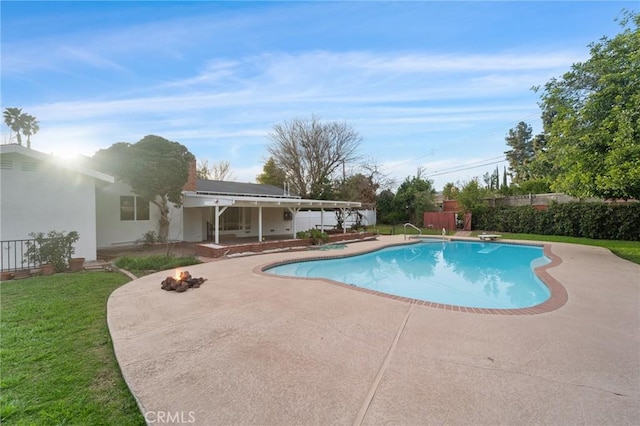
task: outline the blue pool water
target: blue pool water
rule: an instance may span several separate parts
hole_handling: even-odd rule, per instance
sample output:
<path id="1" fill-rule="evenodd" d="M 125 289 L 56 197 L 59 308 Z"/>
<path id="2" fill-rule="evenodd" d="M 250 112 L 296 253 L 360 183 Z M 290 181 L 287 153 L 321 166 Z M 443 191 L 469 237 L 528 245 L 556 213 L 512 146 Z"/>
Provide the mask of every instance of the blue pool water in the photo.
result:
<path id="1" fill-rule="evenodd" d="M 531 307 L 543 302 L 550 297 L 550 290 L 536 276 L 533 269 L 551 261 L 544 256 L 542 248 L 529 246 L 479 242 L 441 241 L 433 241 L 390 247 L 366 254 L 335 259 L 304 261 L 285 264 L 269 268 L 265 272 L 283 276 L 324 278 L 386 293 L 410 298 L 445 304 L 481 308 L 508 309 Z"/>

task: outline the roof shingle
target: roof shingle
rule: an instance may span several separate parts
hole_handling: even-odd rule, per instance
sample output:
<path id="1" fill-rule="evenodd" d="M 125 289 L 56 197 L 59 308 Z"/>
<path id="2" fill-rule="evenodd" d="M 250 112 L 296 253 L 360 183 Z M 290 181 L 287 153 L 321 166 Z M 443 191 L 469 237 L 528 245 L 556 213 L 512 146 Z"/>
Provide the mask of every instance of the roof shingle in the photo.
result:
<path id="1" fill-rule="evenodd" d="M 286 195 L 284 189 L 271 185 L 225 181 L 221 181 L 198 179 L 196 186 L 196 192 L 201 193 L 221 195 L 263 196 L 289 198 L 300 198 L 297 194 Z"/>

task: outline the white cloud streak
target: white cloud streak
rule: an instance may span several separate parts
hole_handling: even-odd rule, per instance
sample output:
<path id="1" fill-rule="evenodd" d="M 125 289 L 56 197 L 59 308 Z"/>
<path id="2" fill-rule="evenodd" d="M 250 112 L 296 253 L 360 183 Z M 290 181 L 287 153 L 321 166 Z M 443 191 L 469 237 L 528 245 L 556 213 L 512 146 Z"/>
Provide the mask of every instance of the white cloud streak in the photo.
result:
<path id="1" fill-rule="evenodd" d="M 560 63 L 569 64 L 571 60 L 569 55 L 556 55 L 549 61 L 532 61 L 529 55 L 523 58 L 496 56 L 461 58 L 450 58 L 444 61 L 455 66 L 439 68 L 454 73 L 462 68 L 466 74 L 468 65 L 476 61 L 493 65 L 493 74 L 481 77 L 449 74 L 445 77 L 425 71 L 419 66 L 406 67 L 393 65 L 407 61 L 415 64 L 420 57 L 423 63 L 431 63 L 432 57 L 414 55 L 409 57 L 388 55 L 382 58 L 375 54 L 355 53 L 351 54 L 320 52 L 315 54 L 291 55 L 265 55 L 258 58 L 247 58 L 241 62 L 227 61 L 208 65 L 205 71 L 188 78 L 165 83 L 158 87 L 139 88 L 154 93 L 162 91 L 167 94 L 98 101 L 59 102 L 37 106 L 39 113 L 57 120 L 73 115 L 78 119 L 92 117 L 196 111 L 251 106 L 275 106 L 295 102 L 303 105 L 336 103 L 347 104 L 376 104 L 418 101 L 422 102 L 458 98 L 480 98 L 513 89 L 526 92 L 531 85 L 545 81 L 551 75 L 555 75 Z M 515 73 L 513 68 L 499 69 L 495 64 L 501 63 L 522 69 L 521 63 L 531 63 L 536 68 L 527 68 L 525 74 Z M 255 68 L 259 62 L 262 67 L 253 76 L 241 77 L 247 68 Z M 125 69 L 107 61 L 95 60 L 113 68 Z"/>

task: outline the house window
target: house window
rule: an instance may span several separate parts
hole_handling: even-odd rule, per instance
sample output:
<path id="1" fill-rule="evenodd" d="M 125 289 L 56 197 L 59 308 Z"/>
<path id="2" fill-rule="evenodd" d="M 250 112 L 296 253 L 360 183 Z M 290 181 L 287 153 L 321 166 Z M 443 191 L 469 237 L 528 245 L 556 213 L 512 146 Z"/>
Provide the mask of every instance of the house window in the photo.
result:
<path id="1" fill-rule="evenodd" d="M 144 201 L 141 197 L 133 196 L 120 196 L 120 220 L 123 221 L 137 220 L 138 221 L 149 220 L 150 214 L 149 201 Z"/>
<path id="2" fill-rule="evenodd" d="M 241 208 L 228 208 L 222 215 L 220 223 L 222 225 L 220 226 L 221 230 L 239 230 L 240 228 Z"/>
<path id="3" fill-rule="evenodd" d="M 250 209 L 246 208 L 229 208 L 224 211 L 221 217 L 220 224 L 220 230 L 250 230 Z"/>

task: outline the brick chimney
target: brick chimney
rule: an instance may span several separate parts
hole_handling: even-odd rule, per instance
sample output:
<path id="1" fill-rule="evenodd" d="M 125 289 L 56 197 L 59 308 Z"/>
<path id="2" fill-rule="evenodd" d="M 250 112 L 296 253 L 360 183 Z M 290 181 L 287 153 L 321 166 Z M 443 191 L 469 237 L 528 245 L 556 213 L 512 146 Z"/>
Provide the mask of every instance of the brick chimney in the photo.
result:
<path id="1" fill-rule="evenodd" d="M 189 191 L 196 191 L 197 185 L 196 161 L 195 159 L 189 163 L 188 170 L 188 178 L 182 190 Z"/>

